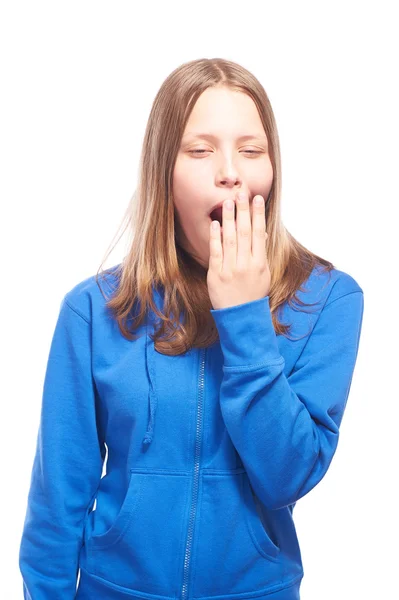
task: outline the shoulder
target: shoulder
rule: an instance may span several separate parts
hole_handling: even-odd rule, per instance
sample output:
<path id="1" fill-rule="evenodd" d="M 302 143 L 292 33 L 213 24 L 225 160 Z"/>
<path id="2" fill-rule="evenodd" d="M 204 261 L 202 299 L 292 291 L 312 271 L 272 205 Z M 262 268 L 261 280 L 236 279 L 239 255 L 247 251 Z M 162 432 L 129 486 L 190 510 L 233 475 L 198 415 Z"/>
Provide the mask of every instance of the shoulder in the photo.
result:
<path id="1" fill-rule="evenodd" d="M 116 290 L 118 281 L 117 274 L 120 267 L 120 262 L 101 273 L 93 275 L 79 281 L 65 293 L 62 302 L 66 304 L 88 322 L 92 322 L 93 314 L 103 310 L 106 302 L 112 294 L 112 292 Z"/>
<path id="2" fill-rule="evenodd" d="M 305 302 L 311 301 L 319 303 L 323 307 L 348 294 L 357 292 L 363 294 L 363 290 L 358 281 L 350 274 L 344 271 L 335 268 L 329 271 L 324 270 L 321 266 L 317 265 L 313 270 L 309 277 L 300 288 L 306 293 L 298 296 Z"/>
<path id="3" fill-rule="evenodd" d="M 301 285 L 295 295 L 295 300 L 284 306 L 283 317 L 292 323 L 295 334 L 298 338 L 292 341 L 296 342 L 306 338 L 315 340 L 318 336 L 313 333 L 316 327 L 325 334 L 333 336 L 341 335 L 343 326 L 348 334 L 361 324 L 364 302 L 362 287 L 353 275 L 341 270 L 334 268 L 328 271 L 318 264 Z"/>

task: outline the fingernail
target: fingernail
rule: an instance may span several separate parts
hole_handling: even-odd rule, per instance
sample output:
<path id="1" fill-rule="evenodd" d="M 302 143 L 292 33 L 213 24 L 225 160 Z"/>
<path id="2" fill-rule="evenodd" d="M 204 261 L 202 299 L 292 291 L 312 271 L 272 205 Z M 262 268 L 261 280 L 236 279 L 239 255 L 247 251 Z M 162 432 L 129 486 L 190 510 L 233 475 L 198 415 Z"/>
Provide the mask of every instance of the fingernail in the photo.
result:
<path id="1" fill-rule="evenodd" d="M 233 200 L 229 199 L 230 200 L 227 200 L 225 204 L 228 209 L 232 209 L 233 207 Z"/>
<path id="2" fill-rule="evenodd" d="M 244 201 L 246 198 L 246 194 L 242 192 L 241 191 L 238 195 L 238 197 L 240 201 Z"/>

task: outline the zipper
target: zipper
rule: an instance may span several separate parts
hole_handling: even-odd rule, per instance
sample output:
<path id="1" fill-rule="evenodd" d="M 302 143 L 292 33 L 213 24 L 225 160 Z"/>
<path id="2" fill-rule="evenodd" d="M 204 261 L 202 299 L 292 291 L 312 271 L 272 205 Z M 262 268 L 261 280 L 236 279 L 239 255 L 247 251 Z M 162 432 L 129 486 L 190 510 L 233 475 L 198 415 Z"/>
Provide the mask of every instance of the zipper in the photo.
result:
<path id="1" fill-rule="evenodd" d="M 192 547 L 194 525 L 197 507 L 199 480 L 201 441 L 202 413 L 203 409 L 204 374 L 205 366 L 206 348 L 201 350 L 200 374 L 199 379 L 199 391 L 197 408 L 196 431 L 195 447 L 194 466 L 194 474 L 192 500 L 186 545 L 184 561 L 183 584 L 181 594 L 182 600 L 186 600 L 188 593 L 188 587 L 189 571 Z"/>

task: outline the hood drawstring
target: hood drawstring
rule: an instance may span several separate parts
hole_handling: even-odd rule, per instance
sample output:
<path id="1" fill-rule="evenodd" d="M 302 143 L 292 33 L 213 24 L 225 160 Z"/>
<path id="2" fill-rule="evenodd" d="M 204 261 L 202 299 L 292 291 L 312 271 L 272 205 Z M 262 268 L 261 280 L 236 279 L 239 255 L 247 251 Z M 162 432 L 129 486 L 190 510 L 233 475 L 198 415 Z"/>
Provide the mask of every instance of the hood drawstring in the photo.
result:
<path id="1" fill-rule="evenodd" d="M 153 433 L 155 422 L 155 416 L 157 405 L 157 398 L 155 382 L 155 361 L 154 356 L 155 350 L 154 343 L 149 334 L 148 325 L 148 321 L 147 319 L 146 328 L 145 356 L 146 365 L 149 379 L 149 393 L 148 397 L 149 405 L 149 416 L 147 428 L 145 435 L 142 441 L 145 444 L 150 444 L 153 439 Z"/>

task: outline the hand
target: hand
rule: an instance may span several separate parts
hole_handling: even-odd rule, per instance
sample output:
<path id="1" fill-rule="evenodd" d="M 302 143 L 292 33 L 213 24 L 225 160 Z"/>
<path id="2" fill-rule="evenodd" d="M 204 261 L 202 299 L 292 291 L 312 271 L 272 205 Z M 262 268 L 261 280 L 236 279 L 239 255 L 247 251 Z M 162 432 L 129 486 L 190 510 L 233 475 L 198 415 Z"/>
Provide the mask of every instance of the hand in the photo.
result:
<path id="1" fill-rule="evenodd" d="M 210 228 L 210 250 L 209 269 L 207 275 L 208 290 L 213 309 L 219 309 L 233 306 L 256 300 L 269 295 L 271 276 L 265 246 L 267 236 L 265 218 L 265 205 L 264 198 L 259 195 L 254 197 L 253 205 L 252 224 L 247 194 L 243 194 L 243 201 L 236 196 L 237 216 L 237 227 L 234 218 L 234 200 L 226 200 L 223 205 L 223 243 L 222 245 L 220 226 L 217 221 L 212 221 Z M 261 200 L 260 206 L 256 202 L 257 198 Z M 216 229 L 212 228 L 214 223 L 217 223 Z M 230 201 L 232 208 L 227 208 Z"/>

